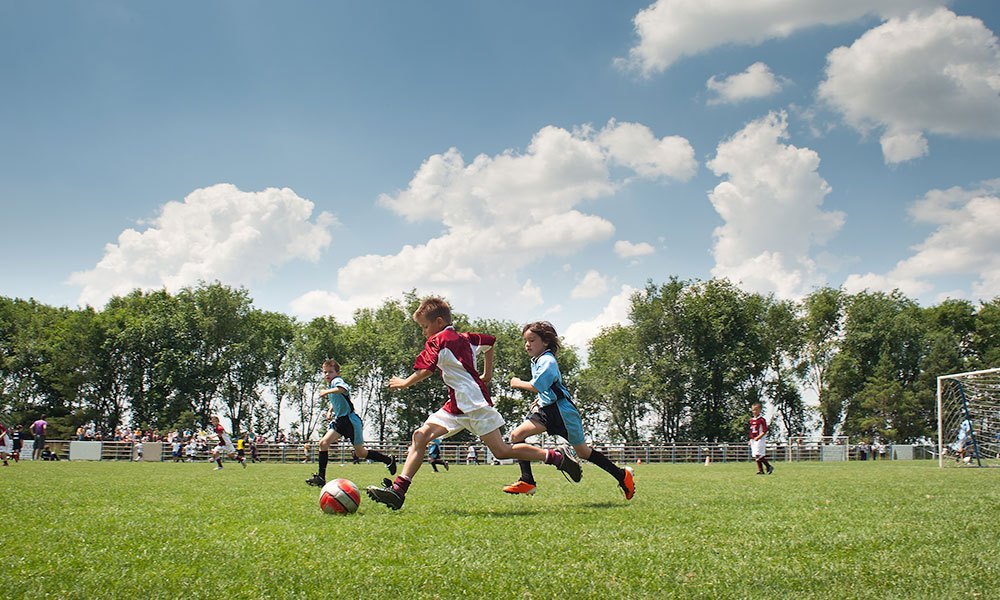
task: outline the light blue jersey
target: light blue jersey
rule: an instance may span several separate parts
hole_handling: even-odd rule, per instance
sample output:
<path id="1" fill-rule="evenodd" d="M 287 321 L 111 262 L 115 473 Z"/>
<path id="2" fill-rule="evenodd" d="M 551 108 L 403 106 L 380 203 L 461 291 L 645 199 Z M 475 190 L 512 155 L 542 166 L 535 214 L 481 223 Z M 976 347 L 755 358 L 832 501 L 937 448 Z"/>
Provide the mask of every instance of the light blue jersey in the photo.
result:
<path id="1" fill-rule="evenodd" d="M 559 398 L 569 399 L 570 395 L 567 388 L 563 385 L 559 368 L 555 355 L 548 350 L 531 361 L 532 379 L 529 383 L 538 391 L 539 406 L 547 406 L 556 403 Z"/>
<path id="2" fill-rule="evenodd" d="M 338 376 L 328 383 L 328 388 L 342 388 L 345 393 L 331 393 L 326 395 L 326 399 L 334 412 L 334 420 L 340 417 L 344 417 L 354 412 L 353 406 L 350 399 L 350 388 L 342 378 Z"/>

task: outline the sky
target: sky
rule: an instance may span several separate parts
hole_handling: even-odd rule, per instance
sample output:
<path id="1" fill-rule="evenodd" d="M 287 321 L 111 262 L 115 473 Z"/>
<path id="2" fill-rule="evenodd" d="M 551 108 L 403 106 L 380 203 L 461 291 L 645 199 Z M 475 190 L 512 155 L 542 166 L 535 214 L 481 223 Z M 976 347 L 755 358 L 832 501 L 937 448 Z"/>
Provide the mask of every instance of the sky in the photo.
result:
<path id="1" fill-rule="evenodd" d="M 795 300 L 824 285 L 855 292 L 899 290 L 926 306 L 956 297 L 976 302 L 1000 296 L 1000 4 L 994 1 L 888 0 L 732 0 L 433 2 L 82 1 L 0 2 L 0 295 L 71 307 L 96 306 L 136 288 L 177 290 L 208 280 L 247 288 L 257 307 L 308 319 L 326 314 L 348 323 L 353 311 L 413 291 L 447 296 L 456 310 L 475 318 L 552 322 L 567 341 L 582 348 L 602 327 L 627 321 L 630 295 L 650 282 L 727 278 L 749 291 Z"/>

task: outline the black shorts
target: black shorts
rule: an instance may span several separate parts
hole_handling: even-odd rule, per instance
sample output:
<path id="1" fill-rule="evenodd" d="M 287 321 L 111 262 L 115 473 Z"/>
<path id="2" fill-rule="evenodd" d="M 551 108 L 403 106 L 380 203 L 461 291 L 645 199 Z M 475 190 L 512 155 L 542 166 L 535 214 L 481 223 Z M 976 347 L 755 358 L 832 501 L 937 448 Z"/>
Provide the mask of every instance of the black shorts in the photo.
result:
<path id="1" fill-rule="evenodd" d="M 40 450 L 44 447 L 46 439 L 45 435 L 34 435 L 34 444 L 33 448 L 39 450 Z"/>
<path id="2" fill-rule="evenodd" d="M 355 440 L 358 443 L 363 443 L 363 435 L 356 431 L 355 424 L 351 418 L 351 414 L 335 418 L 333 429 L 344 438 L 350 440 L 352 444 L 356 443 Z"/>
<path id="3" fill-rule="evenodd" d="M 573 446 L 585 443 L 585 437 L 579 412 L 575 405 L 569 400 L 559 400 L 558 402 L 544 406 L 534 406 L 525 418 L 544 427 L 548 434 L 564 438 Z"/>

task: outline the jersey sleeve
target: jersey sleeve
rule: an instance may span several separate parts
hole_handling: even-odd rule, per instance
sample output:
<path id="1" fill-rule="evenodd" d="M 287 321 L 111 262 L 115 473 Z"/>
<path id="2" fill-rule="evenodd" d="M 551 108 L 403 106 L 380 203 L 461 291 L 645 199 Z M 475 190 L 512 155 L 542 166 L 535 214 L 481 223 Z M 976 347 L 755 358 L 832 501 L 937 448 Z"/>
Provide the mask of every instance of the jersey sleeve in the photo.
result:
<path id="1" fill-rule="evenodd" d="M 543 354 L 537 361 L 538 369 L 530 383 L 537 391 L 541 392 L 550 389 L 554 383 L 559 380 L 560 373 L 557 361 L 551 354 Z"/>
<path id="2" fill-rule="evenodd" d="M 438 357 L 440 350 L 440 345 L 438 336 L 434 336 L 426 341 L 424 348 L 414 361 L 413 368 L 416 370 L 427 370 L 432 371 L 436 370 L 438 362 Z"/>
<path id="3" fill-rule="evenodd" d="M 345 390 L 345 394 L 349 395 L 351 391 L 350 387 L 342 378 L 338 376 L 333 379 L 330 383 L 328 388 L 341 388 Z"/>

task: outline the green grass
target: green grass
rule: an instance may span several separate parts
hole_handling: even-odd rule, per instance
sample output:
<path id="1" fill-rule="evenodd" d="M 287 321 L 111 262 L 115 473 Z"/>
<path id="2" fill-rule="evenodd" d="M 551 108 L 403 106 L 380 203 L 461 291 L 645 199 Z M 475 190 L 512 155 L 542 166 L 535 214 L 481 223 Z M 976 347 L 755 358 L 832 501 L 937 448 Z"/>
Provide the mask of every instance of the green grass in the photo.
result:
<path id="1" fill-rule="evenodd" d="M 364 498 L 358 515 L 329 517 L 318 509 L 318 490 L 303 484 L 314 466 L 267 464 L 213 471 L 210 464 L 63 463 L 22 463 L 0 470 L 0 588 L 11 598 L 374 598 L 378 597 L 477 598 L 905 598 L 996 597 L 1000 575 L 1000 469 L 939 469 L 931 462 L 777 463 L 774 476 L 757 478 L 753 464 L 641 465 L 636 469 L 637 495 L 630 503 L 622 498 L 610 476 L 588 464 L 581 484 L 568 483 L 550 467 L 536 467 L 540 492 L 534 497 L 507 496 L 498 489 L 516 478 L 517 467 L 457 466 L 439 475 L 422 468 L 401 511 L 391 511 Z M 362 487 L 379 482 L 386 472 L 380 465 L 331 465 L 327 476 L 349 478 Z"/>

